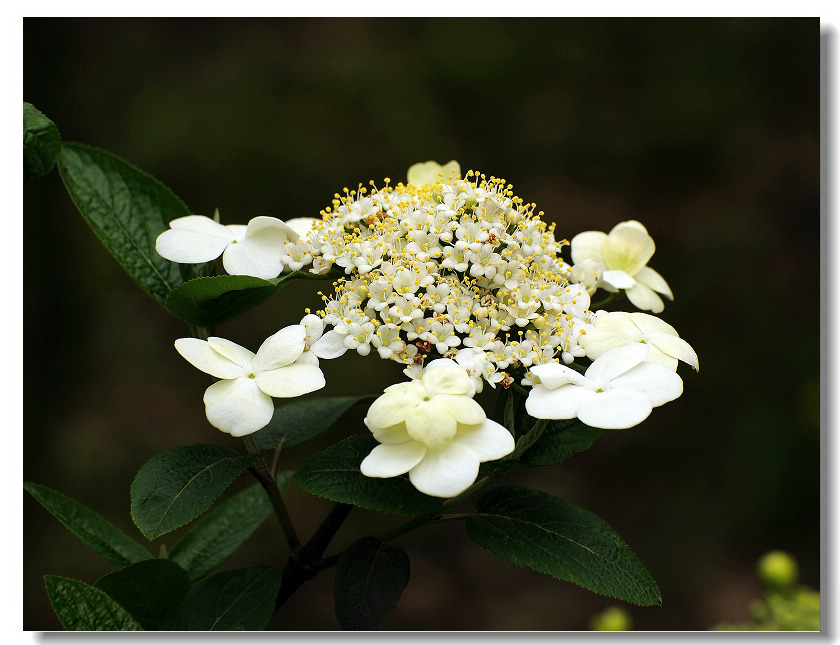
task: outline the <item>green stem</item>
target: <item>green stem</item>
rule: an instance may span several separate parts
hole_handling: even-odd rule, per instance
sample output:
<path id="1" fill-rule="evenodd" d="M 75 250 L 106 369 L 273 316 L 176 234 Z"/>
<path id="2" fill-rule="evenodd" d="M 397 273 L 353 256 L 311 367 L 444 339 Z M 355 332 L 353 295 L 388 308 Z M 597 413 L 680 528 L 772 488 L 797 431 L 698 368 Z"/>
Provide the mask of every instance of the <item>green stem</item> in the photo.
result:
<path id="1" fill-rule="evenodd" d="M 617 292 L 613 293 L 608 296 L 603 300 L 597 303 L 592 303 L 590 306 L 590 310 L 594 312 L 605 307 L 606 305 L 610 304 L 623 297 L 625 293 L 622 289 Z"/>
<path id="2" fill-rule="evenodd" d="M 281 496 L 276 480 L 257 447 L 255 441 L 249 434 L 242 438 L 249 455 L 261 455 L 249 469 L 266 491 L 289 547 L 293 552 L 300 548 L 300 543 L 290 517 Z"/>

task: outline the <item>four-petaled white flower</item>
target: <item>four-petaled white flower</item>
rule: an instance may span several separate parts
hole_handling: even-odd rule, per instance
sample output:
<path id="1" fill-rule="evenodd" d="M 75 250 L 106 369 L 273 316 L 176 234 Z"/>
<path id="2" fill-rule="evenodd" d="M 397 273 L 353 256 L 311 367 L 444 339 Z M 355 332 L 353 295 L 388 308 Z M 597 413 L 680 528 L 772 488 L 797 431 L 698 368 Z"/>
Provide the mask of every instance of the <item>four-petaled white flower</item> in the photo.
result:
<path id="1" fill-rule="evenodd" d="M 414 164 L 409 168 L 407 176 L 408 183 L 420 187 L 425 184 L 430 186 L 439 181 L 447 182 L 452 178 L 460 177 L 461 172 L 459 162 L 452 160 L 444 165 L 441 165 L 433 161 L 422 162 Z"/>
<path id="2" fill-rule="evenodd" d="M 672 300 L 673 295 L 668 285 L 661 275 L 646 265 L 655 251 L 655 244 L 643 225 L 636 220 L 618 223 L 608 234 L 598 231 L 586 231 L 575 236 L 571 243 L 571 254 L 573 263 L 577 265 L 589 260 L 602 264 L 604 268 L 600 284 L 613 291 L 624 289 L 629 300 L 639 309 L 648 310 L 658 313 L 664 309 L 664 305 L 657 292 Z"/>
<path id="3" fill-rule="evenodd" d="M 629 428 L 640 423 L 649 415 L 653 408 L 678 398 L 683 390 L 682 380 L 674 371 L 658 363 L 643 362 L 650 350 L 646 344 L 634 343 L 609 350 L 594 361 L 583 375 L 573 369 L 558 363 L 544 363 L 530 368 L 531 373 L 540 379 L 526 399 L 526 410 L 532 417 L 544 419 L 570 419 L 576 417 L 589 426 L 607 429 Z"/>
<path id="4" fill-rule="evenodd" d="M 267 279 L 276 278 L 283 270 L 284 246 L 286 242 L 297 243 L 299 234 L 280 219 L 262 216 L 254 218 L 246 225 L 223 225 L 212 219 L 198 214 L 171 220 L 169 229 L 160 234 L 156 240 L 156 250 L 163 257 L 174 262 L 192 264 L 212 261 L 223 254 L 223 265 L 228 274 L 245 275 Z"/>
<path id="5" fill-rule="evenodd" d="M 292 325 L 279 331 L 264 341 L 256 354 L 228 340 L 212 336 L 205 341 L 194 338 L 182 338 L 175 341 L 176 350 L 195 367 L 221 380 L 208 387 L 204 395 L 207 418 L 213 426 L 233 436 L 243 436 L 258 431 L 269 423 L 274 411 L 272 397 L 283 398 L 296 397 L 322 388 L 325 384 L 323 373 L 316 365 L 296 363 L 305 349 L 306 329 L 301 325 Z"/>
<path id="6" fill-rule="evenodd" d="M 475 388 L 466 370 L 450 359 L 439 359 L 428 363 L 419 379 L 390 386 L 371 406 L 364 421 L 379 443 L 361 463 L 361 471 L 365 476 L 388 478 L 407 473 L 412 484 L 421 492 L 436 497 L 454 497 L 472 485 L 477 477 L 480 462 L 499 459 L 514 451 L 514 441 L 507 429 L 486 417 L 482 408 L 473 398 Z"/>
<path id="7" fill-rule="evenodd" d="M 618 311 L 614 312 L 599 312 L 595 317 L 592 325 L 587 331 L 585 337 L 585 350 L 587 358 L 596 359 L 611 349 L 632 343 L 643 343 L 649 346 L 650 350 L 645 360 L 661 364 L 676 371 L 679 359 L 691 366 L 694 370 L 699 371 L 699 361 L 696 353 L 684 339 L 680 338 L 676 330 L 669 324 L 654 316 L 639 312 L 630 313 Z"/>

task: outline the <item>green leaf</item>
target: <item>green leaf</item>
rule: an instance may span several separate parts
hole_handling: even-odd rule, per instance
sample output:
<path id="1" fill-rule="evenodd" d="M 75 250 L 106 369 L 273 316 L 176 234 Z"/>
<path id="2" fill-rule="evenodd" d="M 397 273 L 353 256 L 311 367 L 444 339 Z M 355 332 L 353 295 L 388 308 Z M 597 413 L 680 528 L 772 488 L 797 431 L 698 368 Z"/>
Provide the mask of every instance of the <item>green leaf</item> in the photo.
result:
<path id="1" fill-rule="evenodd" d="M 232 319 L 264 302 L 278 291 L 286 282 L 302 275 L 296 271 L 270 280 L 242 275 L 225 275 L 198 277 L 183 283 L 173 290 L 166 299 L 165 306 L 171 313 L 183 321 L 193 325 L 212 327 Z"/>
<path id="2" fill-rule="evenodd" d="M 642 564 L 610 526 L 591 512 L 549 494 L 521 486 L 502 484 L 489 489 L 477 499 L 477 513 L 466 520 L 467 533 L 474 542 L 504 559 L 579 585 L 594 592 L 643 606 L 662 604 L 659 589 Z"/>
<path id="3" fill-rule="evenodd" d="M 251 630 L 264 630 L 275 609 L 275 602 L 281 579 L 280 570 L 270 566 L 251 566 L 220 571 L 198 582 L 182 601 L 178 609 L 166 626 L 167 630 L 210 631 Z"/>
<path id="4" fill-rule="evenodd" d="M 151 540 L 182 526 L 207 510 L 218 496 L 258 457 L 241 455 L 222 447 L 211 445 L 191 445 L 177 447 L 156 455 L 140 468 L 131 486 L 131 512 L 135 523 L 147 538 Z"/>
<path id="5" fill-rule="evenodd" d="M 312 456 L 301 464 L 295 472 L 295 480 L 298 486 L 305 491 L 338 502 L 347 503 L 372 510 L 405 515 L 412 515 L 440 510 L 444 500 L 426 495 L 418 491 L 410 482 L 407 475 L 390 478 L 370 478 L 363 475 L 359 469 L 361 462 L 378 443 L 373 437 L 352 436 Z"/>
<path id="6" fill-rule="evenodd" d="M 282 439 L 284 447 L 291 447 L 305 442 L 327 430 L 350 408 L 357 403 L 367 399 L 375 398 L 375 394 L 365 396 L 326 397 L 295 400 L 277 407 L 271 420 L 266 427 L 251 436 L 260 450 L 275 448 Z"/>
<path id="7" fill-rule="evenodd" d="M 53 122 L 45 116 L 30 103 L 23 102 L 23 177 L 25 182 L 48 174 L 55 164 L 61 149 L 61 140 L 59 131 Z"/>
<path id="8" fill-rule="evenodd" d="M 346 549 L 339 558 L 336 567 L 334 587 L 335 611 L 340 626 L 346 630 L 375 630 L 387 615 L 396 605 L 409 580 L 410 572 L 409 558 L 402 548 L 382 542 L 375 537 L 369 536 L 359 540 Z"/>
<path id="9" fill-rule="evenodd" d="M 176 563 L 166 559 L 153 559 L 137 563 L 103 576 L 95 583 L 94 587 L 104 592 L 131 614 L 144 630 L 160 630 L 169 616 L 185 594 L 190 590 L 191 582 L 186 572 Z"/>
<path id="10" fill-rule="evenodd" d="M 243 544 L 272 511 L 271 503 L 261 485 L 255 484 L 232 498 L 209 513 L 199 522 L 171 550 L 169 558 L 182 566 L 193 580 L 198 579 L 222 563 Z M 282 492 L 292 477 L 293 471 L 278 473 L 278 486 Z"/>
<path id="11" fill-rule="evenodd" d="M 44 577 L 50 601 L 60 621 L 66 630 L 75 631 L 142 631 L 141 625 L 132 617 L 130 613 L 105 593 L 82 582 L 58 576 L 49 576 Z"/>
<path id="12" fill-rule="evenodd" d="M 167 229 L 170 220 L 190 214 L 186 206 L 163 184 L 117 157 L 101 150 L 75 143 L 64 143 L 59 158 L 59 172 L 67 190 L 77 208 L 100 240 L 132 278 L 153 298 L 163 305 L 172 289 L 181 283 L 179 265 L 161 257 L 155 250 L 155 240 L 160 233 Z"/>
<path id="13" fill-rule="evenodd" d="M 577 419 L 551 421 L 536 443 L 520 457 L 519 462 L 525 466 L 540 466 L 557 464 L 577 453 L 588 449 L 593 443 L 597 439 L 607 431 L 603 429 L 590 427 Z"/>
<path id="14" fill-rule="evenodd" d="M 117 528 L 107 520 L 79 503 L 43 485 L 27 482 L 23 487 L 55 517 L 80 539 L 115 566 L 121 567 L 154 557 L 149 551 Z"/>

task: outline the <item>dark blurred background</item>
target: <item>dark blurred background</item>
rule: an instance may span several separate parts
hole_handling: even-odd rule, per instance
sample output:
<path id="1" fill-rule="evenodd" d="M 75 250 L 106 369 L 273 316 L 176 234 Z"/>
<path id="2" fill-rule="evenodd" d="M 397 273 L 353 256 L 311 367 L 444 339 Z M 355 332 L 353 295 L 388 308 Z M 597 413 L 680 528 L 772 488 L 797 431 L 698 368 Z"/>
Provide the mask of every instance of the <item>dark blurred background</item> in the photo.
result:
<path id="1" fill-rule="evenodd" d="M 195 213 L 211 215 L 217 206 L 225 223 L 245 223 L 256 215 L 316 216 L 344 186 L 390 177 L 397 182 L 414 161 L 458 159 L 462 166 L 505 178 L 556 225 L 558 238 L 636 218 L 645 224 L 658 246 L 650 265 L 664 276 L 676 294 L 661 316 L 692 344 L 701 359 L 699 375 L 680 365 L 686 392 L 633 430 L 608 432 L 589 450 L 556 467 L 516 472 L 508 480 L 540 488 L 594 511 L 617 530 L 661 585 L 663 607 L 629 607 L 637 630 L 702 630 L 720 621 L 746 621 L 748 601 L 762 592 L 753 572 L 755 561 L 769 549 L 786 549 L 799 560 L 803 583 L 820 587 L 819 21 L 813 19 L 24 19 L 24 98 L 54 120 L 64 138 L 112 151 L 166 183 Z M 87 228 L 54 172 L 25 186 L 25 479 L 53 487 L 89 506 L 144 543 L 129 516 L 129 485 L 139 466 L 161 450 L 188 443 L 215 443 L 241 449 L 241 442 L 211 428 L 204 417 L 201 395 L 213 379 L 189 366 L 171 346 L 189 331 L 137 288 Z M 382 628 L 396 630 L 577 630 L 612 600 L 503 561 L 470 542 L 460 523 L 424 527 L 398 540 L 411 557 L 412 580 Z M 93 581 L 113 569 L 27 496 L 25 500 L 24 630 L 60 629 L 43 586 L 45 573 Z M 310 282 L 296 285 L 216 332 L 254 350 L 269 335 L 320 304 Z M 396 364 L 350 354 L 324 365 L 328 395 L 376 393 L 402 377 Z M 272 629 L 335 630 L 330 570 L 304 587 L 271 622 Z M 229 564 L 283 563 L 287 553 L 271 518 Z M 330 505 L 291 486 L 286 497 L 302 538 L 310 535 Z M 355 410 L 321 440 L 283 452 L 282 465 L 290 469 L 311 452 L 360 431 L 363 410 Z M 337 549 L 363 534 L 391 527 L 401 520 L 355 510 L 335 540 Z M 172 545 L 180 532 L 155 541 Z"/>

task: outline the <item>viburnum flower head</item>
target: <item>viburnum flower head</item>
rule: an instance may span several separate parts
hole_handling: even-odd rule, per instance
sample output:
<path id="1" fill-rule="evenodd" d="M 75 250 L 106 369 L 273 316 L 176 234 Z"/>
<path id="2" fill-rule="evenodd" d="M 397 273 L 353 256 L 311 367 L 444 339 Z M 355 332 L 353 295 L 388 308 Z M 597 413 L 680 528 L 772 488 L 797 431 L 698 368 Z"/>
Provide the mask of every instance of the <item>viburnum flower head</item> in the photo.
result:
<path id="1" fill-rule="evenodd" d="M 657 292 L 672 300 L 673 295 L 668 285 L 659 273 L 646 266 L 655 251 L 655 244 L 644 226 L 636 220 L 620 222 L 608 234 L 598 231 L 586 231 L 575 236 L 571 242 L 571 251 L 572 261 L 576 265 L 591 261 L 602 264 L 604 268 L 601 282 L 606 289 L 612 291 L 624 289 L 629 300 L 640 309 L 660 313 L 665 307 Z"/>
<path id="2" fill-rule="evenodd" d="M 526 401 L 526 411 L 533 417 L 543 419 L 571 419 L 576 417 L 589 426 L 607 429 L 620 429 L 633 427 L 648 417 L 653 408 L 678 398 L 683 390 L 682 380 L 673 370 L 658 363 L 644 362 L 650 349 L 646 344 L 634 343 L 612 349 L 604 353 L 591 364 L 583 375 L 571 368 L 553 361 L 530 367 L 530 372 L 540 380 L 534 385 Z"/>
<path id="3" fill-rule="evenodd" d="M 170 229 L 160 234 L 156 240 L 156 250 L 163 257 L 174 262 L 192 264 L 212 261 L 222 255 L 224 268 L 230 274 L 251 276 L 266 279 L 276 278 L 283 270 L 284 243 L 296 243 L 299 238 L 298 233 L 281 220 L 271 217 L 260 216 L 252 219 L 247 225 L 223 225 L 213 219 L 200 215 L 191 215 L 171 220 Z"/>
<path id="4" fill-rule="evenodd" d="M 514 439 L 507 429 L 486 417 L 483 409 L 473 398 L 475 388 L 466 370 L 450 359 L 433 360 L 427 365 L 418 379 L 389 386 L 371 406 L 364 421 L 379 443 L 361 463 L 361 471 L 365 476 L 388 478 L 407 473 L 412 484 L 421 492 L 436 497 L 454 497 L 472 485 L 477 477 L 480 462 L 499 459 L 514 451 Z"/>
<path id="5" fill-rule="evenodd" d="M 259 430 L 268 424 L 274 413 L 272 397 L 283 398 L 296 397 L 322 388 L 325 384 L 323 373 L 316 365 L 296 363 L 306 349 L 307 331 L 303 325 L 293 325 L 282 329 L 264 341 L 256 354 L 228 340 L 212 336 L 205 341 L 194 338 L 182 338 L 175 341 L 176 350 L 195 367 L 221 380 L 208 387 L 204 395 L 207 418 L 213 426 L 236 437 L 247 435 Z"/>

